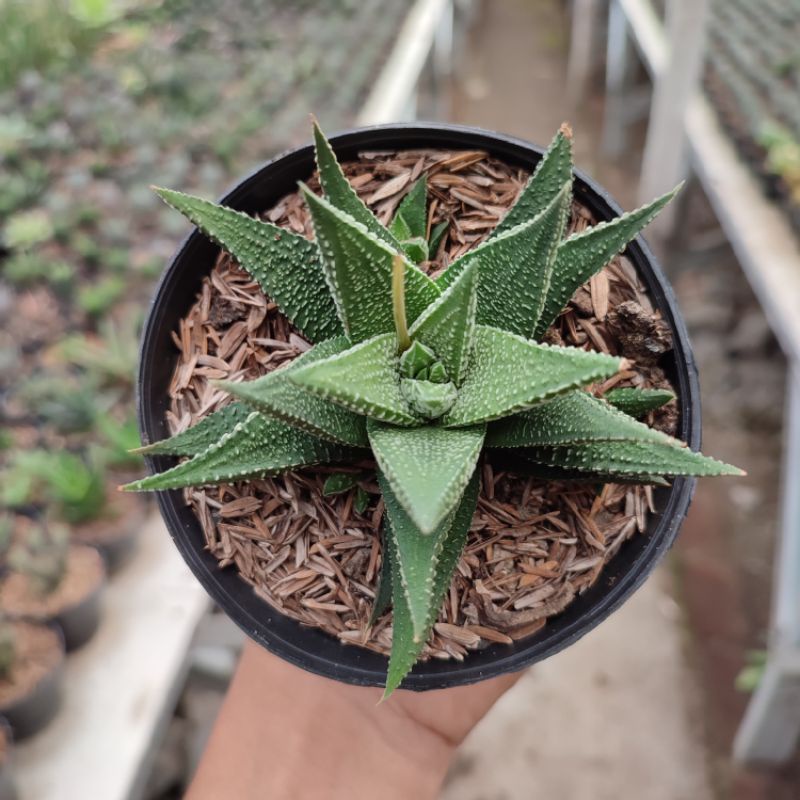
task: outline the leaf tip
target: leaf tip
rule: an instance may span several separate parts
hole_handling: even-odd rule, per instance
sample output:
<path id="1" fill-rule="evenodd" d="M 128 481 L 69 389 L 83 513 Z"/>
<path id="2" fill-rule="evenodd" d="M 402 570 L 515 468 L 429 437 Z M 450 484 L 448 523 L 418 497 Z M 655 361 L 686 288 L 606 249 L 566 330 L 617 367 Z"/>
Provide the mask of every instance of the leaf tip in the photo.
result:
<path id="1" fill-rule="evenodd" d="M 223 379 L 210 379 L 209 384 L 214 387 L 232 394 L 236 393 L 236 389 L 241 385 L 237 382 Z"/>

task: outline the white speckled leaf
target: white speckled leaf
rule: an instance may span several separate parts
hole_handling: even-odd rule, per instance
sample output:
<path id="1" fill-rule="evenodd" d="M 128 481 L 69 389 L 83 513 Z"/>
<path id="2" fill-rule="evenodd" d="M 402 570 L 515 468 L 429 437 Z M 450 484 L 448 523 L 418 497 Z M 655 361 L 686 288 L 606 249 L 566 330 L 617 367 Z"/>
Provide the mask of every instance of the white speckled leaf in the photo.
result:
<path id="1" fill-rule="evenodd" d="M 397 554 L 402 585 L 412 622 L 415 641 L 419 641 L 425 633 L 425 627 L 429 615 L 436 568 L 441 548 L 451 525 L 453 514 L 448 514 L 431 533 L 423 534 L 405 511 L 394 494 L 386 477 L 379 470 L 378 481 L 383 495 L 388 525 L 388 533 L 392 540 L 393 547 Z"/>
<path id="2" fill-rule="evenodd" d="M 262 289 L 280 308 L 283 313 L 312 341 L 321 341 L 340 335 L 343 331 L 314 243 L 288 230 L 199 198 L 166 189 L 155 189 L 162 199 L 185 216 L 207 236 L 235 257 L 240 264 L 259 284 Z"/>
<path id="3" fill-rule="evenodd" d="M 203 451 L 216 442 L 237 424 L 244 421 L 252 413 L 252 409 L 241 403 L 232 403 L 207 416 L 188 429 L 171 437 L 137 449 L 132 452 L 150 455 L 175 455 L 180 456 L 195 455 Z"/>
<path id="4" fill-rule="evenodd" d="M 340 405 L 358 414 L 378 419 L 398 425 L 412 425 L 419 424 L 401 393 L 398 370 L 397 344 L 395 334 L 384 334 L 360 343 L 343 352 L 308 365 L 301 365 L 287 373 L 288 379 L 297 386 L 323 399 Z"/>
<path id="5" fill-rule="evenodd" d="M 571 186 L 573 175 L 572 166 L 572 135 L 567 126 L 563 126 L 556 135 L 515 203 L 489 237 L 493 238 L 528 220 L 532 219 L 549 205 L 568 181 Z"/>
<path id="6" fill-rule="evenodd" d="M 526 456 L 540 463 L 566 468 L 615 475 L 702 476 L 739 475 L 746 474 L 737 468 L 712 459 L 695 452 L 676 440 L 663 441 L 616 441 L 596 442 L 545 448 L 535 448 L 526 452 Z"/>
<path id="7" fill-rule="evenodd" d="M 387 549 L 383 557 L 388 559 L 391 573 L 393 603 L 392 648 L 384 696 L 384 700 L 398 687 L 415 663 L 427 639 L 450 584 L 465 545 L 477 503 L 480 483 L 477 469 L 467 486 L 447 532 L 439 549 L 432 589 L 429 596 L 428 611 L 423 629 L 415 632 L 407 595 L 407 589 L 402 580 L 401 567 L 393 536 L 386 536 Z"/>
<path id="8" fill-rule="evenodd" d="M 351 346 L 347 337 L 339 337 L 317 345 L 300 356 L 285 367 L 273 371 L 253 381 L 235 383 L 221 380 L 218 385 L 255 409 L 322 438 L 357 447 L 368 447 L 365 417 L 307 392 L 291 382 L 287 377 L 291 372 L 301 367 L 345 351 Z"/>
<path id="9" fill-rule="evenodd" d="M 563 235 L 569 206 L 571 182 L 566 182 L 553 200 L 540 214 L 467 252 L 455 261 L 437 281 L 437 285 L 442 289 L 453 284 L 464 268 L 473 261 L 478 261 L 479 267 L 477 321 L 530 338 L 544 306 L 557 249 Z"/>
<path id="10" fill-rule="evenodd" d="M 362 224 L 373 234 L 387 243 L 395 250 L 399 249 L 399 243 L 388 229 L 383 226 L 360 198 L 345 176 L 330 144 L 315 120 L 313 124 L 313 131 L 315 147 L 315 157 L 323 191 L 331 204 Z"/>
<path id="11" fill-rule="evenodd" d="M 670 442 L 670 437 L 641 423 L 604 401 L 596 398 L 583 391 L 573 391 L 545 402 L 527 411 L 492 423 L 487 434 L 486 445 L 493 447 L 529 447 L 562 445 L 587 442 L 620 440 Z"/>
<path id="12" fill-rule="evenodd" d="M 658 389 L 643 389 L 627 387 L 610 390 L 605 396 L 605 400 L 612 405 L 627 414 L 634 417 L 641 417 L 651 411 L 661 407 L 675 399 L 675 395 L 671 391 Z"/>
<path id="13" fill-rule="evenodd" d="M 440 297 L 426 309 L 410 329 L 411 338 L 417 340 L 431 348 L 439 359 L 443 362 L 449 377 L 457 386 L 461 384 L 468 362 L 474 336 L 477 296 L 478 262 L 474 261 L 463 270 L 454 283 L 450 285 Z"/>
<path id="14" fill-rule="evenodd" d="M 535 338 L 541 338 L 579 287 L 612 260 L 670 201 L 682 187 L 678 186 L 670 192 L 640 208 L 624 214 L 610 222 L 600 223 L 563 241 L 559 247 L 556 256 L 546 300 L 535 328 Z"/>
<path id="15" fill-rule="evenodd" d="M 126 490 L 162 490 L 211 484 L 279 473 L 295 467 L 350 458 L 357 452 L 319 439 L 275 419 L 268 418 L 255 411 L 217 442 L 189 460 L 163 472 L 128 484 Z"/>
<path id="16" fill-rule="evenodd" d="M 418 528 L 424 533 L 431 534 L 456 506 L 471 475 L 480 453 L 485 434 L 485 426 L 479 425 L 467 428 L 447 429 L 434 425 L 403 429 L 369 420 L 368 433 L 374 456 L 399 502 Z"/>
<path id="17" fill-rule="evenodd" d="M 529 458 L 526 451 L 521 451 L 520 455 L 524 460 L 522 464 L 516 460 L 513 469 L 520 474 L 534 477 L 541 480 L 556 481 L 573 481 L 581 483 L 598 483 L 645 484 L 663 486 L 669 486 L 669 482 L 662 477 L 647 474 L 631 475 L 601 473 L 587 470 L 570 469 L 539 463 Z"/>
<path id="18" fill-rule="evenodd" d="M 522 337 L 491 327 L 477 325 L 470 363 L 455 404 L 442 419 L 444 425 L 450 427 L 463 426 L 498 419 L 527 409 L 546 399 L 613 374 L 619 369 L 620 359 L 603 354 L 565 347 L 552 347 L 535 343 Z"/>
<path id="19" fill-rule="evenodd" d="M 348 336 L 356 343 L 376 335 L 394 331 L 394 321 L 391 290 L 392 264 L 396 252 L 359 222 L 302 186 L 311 214 L 324 271 L 339 314 Z M 414 265 L 406 261 L 405 284 L 406 310 L 410 322 L 416 319 L 441 293 L 434 283 Z"/>

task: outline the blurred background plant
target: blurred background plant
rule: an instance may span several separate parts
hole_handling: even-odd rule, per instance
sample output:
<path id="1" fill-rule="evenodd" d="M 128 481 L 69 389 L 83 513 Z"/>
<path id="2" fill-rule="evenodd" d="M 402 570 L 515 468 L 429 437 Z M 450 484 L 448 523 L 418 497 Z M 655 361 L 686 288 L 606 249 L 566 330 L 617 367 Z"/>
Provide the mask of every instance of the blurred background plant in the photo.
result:
<path id="1" fill-rule="evenodd" d="M 69 66 L 78 58 L 84 57 L 102 37 L 105 26 L 121 13 L 121 4 L 116 0 L 6 0 L 0 6 L 0 51 L 4 54 L 0 64 L 0 86 L 9 87 L 23 71 L 34 69 L 45 74 Z"/>
<path id="2" fill-rule="evenodd" d="M 786 128 L 773 122 L 763 124 L 758 139 L 759 143 L 763 146 L 766 151 L 765 166 L 769 173 L 778 177 L 784 182 L 786 191 L 794 205 L 800 207 L 800 141 Z"/>
<path id="3" fill-rule="evenodd" d="M 154 182 L 212 196 L 251 166 L 307 136 L 307 114 L 313 108 L 332 130 L 350 122 L 410 3 L 379 0 L 303 0 L 238 0 L 224 9 L 210 0 L 0 0 L 0 391 L 0 502 L 16 512 L 78 524 L 114 514 L 120 474 L 140 467 L 142 458 L 127 452 L 139 444 L 133 402 L 139 331 L 152 285 L 187 226 L 154 196 L 148 186 Z M 336 44 L 345 21 L 361 44 L 356 55 Z"/>
<path id="4" fill-rule="evenodd" d="M 67 570 L 69 542 L 69 530 L 66 526 L 54 524 L 38 524 L 29 528 L 23 541 L 14 546 L 9 555 L 9 564 L 12 570 L 26 577 L 27 585 L 38 595 L 45 596 L 55 591 L 64 579 Z"/>

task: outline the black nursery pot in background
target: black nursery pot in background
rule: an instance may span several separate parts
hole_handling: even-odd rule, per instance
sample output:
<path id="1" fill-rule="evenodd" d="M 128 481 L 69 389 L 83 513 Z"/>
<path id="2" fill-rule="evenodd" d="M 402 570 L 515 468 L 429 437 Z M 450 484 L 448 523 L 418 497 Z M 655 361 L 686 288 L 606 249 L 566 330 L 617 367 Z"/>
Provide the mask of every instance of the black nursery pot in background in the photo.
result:
<path id="1" fill-rule="evenodd" d="M 417 664 L 402 686 L 420 691 L 462 685 L 519 670 L 572 644 L 616 610 L 642 583 L 674 542 L 693 496 L 695 479 L 677 478 L 670 488 L 655 491 L 656 511 L 645 534 L 630 538 L 604 569 L 596 583 L 536 633 L 511 645 L 495 644 L 468 655 L 463 663 L 432 660 Z M 184 503 L 181 491 L 158 492 L 160 509 L 171 536 L 191 570 L 220 607 L 256 642 L 295 665 L 330 678 L 358 685 L 384 686 L 388 659 L 376 653 L 341 643 L 319 630 L 301 626 L 262 601 L 233 569 L 220 569 L 216 558 L 205 550 L 203 532 L 191 509 Z M 168 391 L 174 364 L 174 346 L 171 335 L 193 304 L 203 278 L 211 272 L 220 250 L 196 230 L 185 240 L 160 280 L 144 327 L 138 383 L 138 413 L 143 442 L 153 442 L 169 435 L 165 415 L 169 405 Z M 340 161 L 356 160 L 359 151 L 427 148 L 483 150 L 512 166 L 533 170 L 544 152 L 525 141 L 477 129 L 438 124 L 401 124 L 360 129 L 329 138 Z M 686 329 L 671 289 L 648 246 L 639 236 L 626 251 L 673 335 L 674 348 L 662 364 L 678 394 L 681 415 L 676 435 L 698 450 L 700 443 L 700 411 L 697 372 Z M 270 209 L 285 195 L 296 190 L 298 180 L 307 180 L 315 168 L 312 145 L 279 155 L 246 178 L 220 200 L 222 204 L 252 214 Z M 575 172 L 574 195 L 599 221 L 610 220 L 622 213 L 613 198 L 579 171 Z M 175 462 L 166 456 L 147 458 L 150 471 L 161 471 Z"/>

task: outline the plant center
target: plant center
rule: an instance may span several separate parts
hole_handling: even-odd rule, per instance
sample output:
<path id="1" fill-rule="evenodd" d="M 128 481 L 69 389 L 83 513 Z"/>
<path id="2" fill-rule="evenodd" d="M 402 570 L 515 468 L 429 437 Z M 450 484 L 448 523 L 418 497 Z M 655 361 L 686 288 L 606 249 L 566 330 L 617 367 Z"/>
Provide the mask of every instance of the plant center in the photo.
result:
<path id="1" fill-rule="evenodd" d="M 426 419 L 435 419 L 440 417 L 452 407 L 456 399 L 457 393 L 456 387 L 450 379 L 445 367 L 432 350 L 418 341 L 413 341 L 408 349 L 403 352 L 400 359 L 401 391 L 405 399 L 416 413 Z"/>

